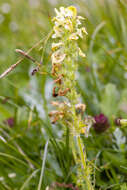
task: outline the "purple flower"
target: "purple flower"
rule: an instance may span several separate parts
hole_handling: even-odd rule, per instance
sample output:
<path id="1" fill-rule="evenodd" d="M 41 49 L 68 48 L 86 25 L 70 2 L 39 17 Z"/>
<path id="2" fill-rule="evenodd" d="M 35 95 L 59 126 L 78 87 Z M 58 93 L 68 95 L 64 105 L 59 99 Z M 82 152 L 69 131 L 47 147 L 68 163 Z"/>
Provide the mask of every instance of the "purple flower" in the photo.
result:
<path id="1" fill-rule="evenodd" d="M 5 120 L 4 123 L 8 125 L 9 127 L 13 127 L 14 125 L 14 118 L 9 118 Z"/>
<path id="2" fill-rule="evenodd" d="M 102 113 L 98 115 L 97 114 L 94 118 L 95 122 L 93 125 L 94 128 L 97 133 L 101 133 L 107 130 L 110 126 L 108 118 L 103 114 Z"/>

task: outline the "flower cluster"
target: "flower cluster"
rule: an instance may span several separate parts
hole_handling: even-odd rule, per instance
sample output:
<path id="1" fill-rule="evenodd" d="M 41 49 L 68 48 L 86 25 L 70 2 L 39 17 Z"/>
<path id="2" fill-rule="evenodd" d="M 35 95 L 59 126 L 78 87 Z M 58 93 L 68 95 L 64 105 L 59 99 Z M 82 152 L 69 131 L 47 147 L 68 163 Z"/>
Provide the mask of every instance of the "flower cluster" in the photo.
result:
<path id="1" fill-rule="evenodd" d="M 54 24 L 53 31 L 54 32 L 52 36 L 53 40 L 52 47 L 52 53 L 51 57 L 52 63 L 52 75 L 54 79 L 54 85 L 52 94 L 55 99 L 57 97 L 58 101 L 53 101 L 52 104 L 56 109 L 50 112 L 49 115 L 51 117 L 51 121 L 54 125 L 57 122 L 61 122 L 64 126 L 68 127 L 70 132 L 70 137 L 73 151 L 74 158 L 78 166 L 77 176 L 78 180 L 77 181 L 77 185 L 82 187 L 83 190 L 85 182 L 88 190 L 93 190 L 91 181 L 90 177 L 91 173 L 91 170 L 85 156 L 84 147 L 80 134 L 85 134 L 83 135 L 88 136 L 89 130 L 92 125 L 92 119 L 90 118 L 84 119 L 84 113 L 86 108 L 85 104 L 80 103 L 80 96 L 76 90 L 76 72 L 78 68 L 77 58 L 80 56 L 85 57 L 85 55 L 80 48 L 78 44 L 78 39 L 84 37 L 82 36 L 87 34 L 86 29 L 83 27 L 81 22 L 85 19 L 81 16 L 77 16 L 77 12 L 75 7 L 71 6 L 66 8 L 62 7 L 61 6 L 60 10 L 55 9 L 56 15 L 53 19 Z M 75 138 L 78 145 L 78 151 L 75 145 Z M 80 177 L 80 171 L 82 171 L 82 175 Z"/>
<path id="2" fill-rule="evenodd" d="M 54 52 L 52 55 L 52 64 L 57 64 L 62 63 L 67 55 L 67 54 L 64 48 L 65 44 L 65 41 L 69 46 L 70 41 L 77 40 L 80 38 L 83 38 L 83 34 L 87 34 L 85 27 L 80 27 L 82 23 L 81 24 L 81 20 L 84 20 L 84 18 L 80 16 L 77 16 L 77 12 L 75 7 L 71 6 L 66 8 L 62 7 L 61 7 L 59 12 L 56 8 L 55 10 L 56 14 L 56 17 L 53 18 L 54 26 L 53 31 L 54 29 L 54 35 L 53 33 L 52 38 L 59 39 L 58 42 L 54 43 L 52 43 L 52 49 Z M 85 55 L 79 47 L 77 47 L 77 51 L 75 52 L 78 52 L 80 56 L 85 57 Z"/>
<path id="3" fill-rule="evenodd" d="M 62 102 L 58 101 L 52 101 L 51 104 L 57 108 L 57 110 L 51 111 L 49 114 L 50 118 L 51 116 L 52 122 L 54 125 L 58 120 L 62 120 L 63 118 L 63 123 L 65 120 L 67 124 L 68 122 L 72 121 L 72 117 L 71 116 L 72 114 L 70 110 L 71 106 L 69 102 L 68 103 L 65 101 Z M 83 114 L 83 111 L 84 113 L 86 107 L 85 104 L 82 104 L 80 103 L 75 105 L 76 113 L 79 114 Z"/>
<path id="4" fill-rule="evenodd" d="M 68 30 L 71 34 L 70 36 L 69 34 L 69 39 L 76 40 L 80 37 L 83 38 L 83 33 L 87 34 L 86 29 L 83 27 L 79 28 L 79 27 L 82 23 L 81 24 L 81 20 L 84 20 L 84 18 L 80 16 L 77 16 L 77 11 L 75 7 L 71 6 L 66 8 L 62 7 L 61 6 L 60 10 L 59 12 L 56 8 L 55 10 L 56 14 L 56 17 L 53 18 L 53 20 L 55 24 L 54 28 L 54 32 L 55 32 L 52 37 L 54 38 L 58 38 L 63 36 L 65 32 L 66 33 Z M 61 45 L 60 42 L 59 45 Z"/>
<path id="5" fill-rule="evenodd" d="M 59 11 L 55 8 L 56 15 L 57 16 L 53 18 L 54 25 L 53 30 L 54 32 L 52 36 L 55 42 L 52 43 L 52 50 L 53 52 L 51 57 L 52 61 L 52 74 L 54 78 L 54 82 L 55 86 L 53 88 L 53 94 L 52 92 L 53 97 L 59 97 L 57 96 L 64 97 L 68 98 L 64 101 L 53 103 L 57 109 L 49 113 L 50 118 L 51 116 L 52 123 L 56 123 L 56 121 L 61 120 L 66 121 L 66 123 L 68 123 L 73 120 L 77 121 L 75 128 L 78 134 L 83 133 L 86 131 L 87 124 L 85 124 L 85 120 L 82 120 L 82 116 L 84 111 L 85 111 L 85 104 L 81 104 L 79 101 L 79 96 L 76 91 L 75 89 L 76 83 L 75 77 L 75 73 L 77 70 L 78 65 L 77 64 L 77 57 L 80 56 L 85 57 L 85 55 L 82 51 L 78 45 L 77 41 L 79 38 L 83 38 L 83 35 L 87 35 L 87 33 L 85 27 L 80 26 L 83 24 L 80 22 L 84 20 L 84 18 L 80 16 L 77 16 L 77 12 L 75 7 L 71 6 L 66 8 L 62 7 L 61 7 Z"/>

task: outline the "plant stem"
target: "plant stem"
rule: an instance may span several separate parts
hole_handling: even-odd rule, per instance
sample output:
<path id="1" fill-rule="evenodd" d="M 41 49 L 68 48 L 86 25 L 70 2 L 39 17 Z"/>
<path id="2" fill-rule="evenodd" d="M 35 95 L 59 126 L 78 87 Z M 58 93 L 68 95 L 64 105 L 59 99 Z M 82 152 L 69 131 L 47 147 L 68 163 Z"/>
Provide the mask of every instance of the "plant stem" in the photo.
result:
<path id="1" fill-rule="evenodd" d="M 55 89 L 58 88 L 58 92 L 54 95 L 61 96 L 65 96 L 67 101 L 56 103 L 58 110 L 53 112 L 49 114 L 53 119 L 53 124 L 58 120 L 66 124 L 70 131 L 70 135 L 72 148 L 72 152 L 74 157 L 75 162 L 78 167 L 76 178 L 76 182 L 79 187 L 83 190 L 94 190 L 91 181 L 91 166 L 87 163 L 86 158 L 86 154 L 83 147 L 84 147 L 82 140 L 79 135 L 83 133 L 87 135 L 89 128 L 83 117 L 83 113 L 85 110 L 85 105 L 80 102 L 79 95 L 76 90 L 76 73 L 78 69 L 78 56 L 85 57 L 85 55 L 80 48 L 77 41 L 79 37 L 83 38 L 83 33 L 87 34 L 85 27 L 80 27 L 81 23 L 82 17 L 78 17 L 76 8 L 72 6 L 65 8 L 61 7 L 59 11 L 55 9 L 56 13 L 56 17 L 53 18 L 54 24 L 54 33 L 52 37 L 57 39 L 52 44 L 52 48 L 53 52 L 51 57 L 52 59 L 52 73 L 55 78 Z M 75 144 L 75 138 L 76 137 L 77 141 Z M 78 151 L 76 150 L 78 144 Z M 60 79 L 61 76 L 61 81 Z M 56 83 L 57 80 L 57 85 Z"/>
<path id="2" fill-rule="evenodd" d="M 82 143 L 83 145 L 82 140 L 79 135 L 77 138 L 77 140 L 80 153 L 80 156 L 82 164 L 84 171 L 84 177 L 87 187 L 88 190 L 93 190 L 93 188 L 90 180 L 90 176 L 88 171 L 88 167 L 86 161 L 86 153 L 84 152 L 82 146 L 83 148 Z"/>

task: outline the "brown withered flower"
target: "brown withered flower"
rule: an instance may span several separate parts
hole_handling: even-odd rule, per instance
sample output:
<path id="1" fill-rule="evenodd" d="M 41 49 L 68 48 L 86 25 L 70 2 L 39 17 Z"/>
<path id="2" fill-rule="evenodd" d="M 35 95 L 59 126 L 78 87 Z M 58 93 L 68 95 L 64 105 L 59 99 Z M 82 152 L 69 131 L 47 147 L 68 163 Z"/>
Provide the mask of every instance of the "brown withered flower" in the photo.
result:
<path id="1" fill-rule="evenodd" d="M 60 119 L 64 119 L 65 117 L 66 122 L 69 121 L 70 121 L 70 104 L 69 103 L 64 101 L 65 102 L 53 101 L 50 103 L 57 108 L 57 111 L 50 112 L 49 114 L 50 118 L 52 115 L 53 121 L 57 122 L 56 121 Z"/>
<path id="2" fill-rule="evenodd" d="M 63 118 L 64 116 L 64 112 L 63 111 L 59 111 L 53 110 L 55 111 L 51 111 L 49 114 L 49 117 L 51 117 L 51 120 L 52 124 L 55 124 L 58 120 Z"/>
<path id="3" fill-rule="evenodd" d="M 63 75 L 62 75 L 58 76 L 58 77 L 55 81 L 54 79 L 54 83 L 57 83 L 61 85 L 62 83 L 62 79 Z"/>
<path id="4" fill-rule="evenodd" d="M 51 104 L 54 106 L 59 107 L 60 103 L 61 102 L 56 101 L 52 101 Z"/>
<path id="5" fill-rule="evenodd" d="M 61 109 L 64 109 L 69 107 L 70 105 L 70 104 L 64 101 L 65 102 L 53 101 L 51 103 L 52 105 Z"/>
<path id="6" fill-rule="evenodd" d="M 55 97 L 59 96 L 58 95 L 58 90 L 56 86 L 53 88 L 52 96 Z"/>
<path id="7" fill-rule="evenodd" d="M 61 66 L 62 65 L 58 64 L 53 63 L 52 65 L 52 69 L 51 73 L 53 76 L 57 76 L 57 71 L 58 73 L 59 69 Z"/>
<path id="8" fill-rule="evenodd" d="M 79 113 L 83 114 L 86 108 L 86 105 L 81 103 L 77 104 L 76 104 L 75 108 L 76 106 L 76 111 L 79 115 Z"/>
<path id="9" fill-rule="evenodd" d="M 61 96 L 65 96 L 67 93 L 68 92 L 71 90 L 68 88 L 64 89 L 66 90 L 61 90 L 61 88 L 58 92 L 58 95 Z"/>

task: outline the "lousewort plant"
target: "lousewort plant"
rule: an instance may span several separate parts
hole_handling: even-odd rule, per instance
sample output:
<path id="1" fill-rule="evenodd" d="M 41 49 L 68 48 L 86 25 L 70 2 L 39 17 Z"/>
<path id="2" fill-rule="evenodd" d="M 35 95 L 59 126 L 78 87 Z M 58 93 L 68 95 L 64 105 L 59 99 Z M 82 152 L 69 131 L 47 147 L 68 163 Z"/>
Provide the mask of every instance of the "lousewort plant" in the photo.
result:
<path id="1" fill-rule="evenodd" d="M 82 22 L 84 18 L 80 16 L 77 16 L 77 12 L 75 7 L 71 6 L 66 8 L 62 7 L 61 6 L 60 10 L 55 9 L 56 15 L 53 19 L 54 25 L 52 39 L 53 37 L 52 50 L 53 52 L 51 57 L 52 63 L 52 75 L 54 79 L 53 97 L 58 99 L 57 101 L 53 101 L 52 104 L 55 108 L 55 110 L 51 111 L 49 115 L 53 124 L 59 122 L 70 130 L 70 134 L 71 144 L 72 150 L 77 167 L 76 185 L 83 190 L 93 190 L 93 188 L 91 180 L 92 168 L 89 162 L 86 157 L 86 147 L 84 147 L 81 137 L 81 134 L 88 136 L 89 129 L 92 124 L 91 118 L 83 118 L 83 114 L 86 108 L 85 104 L 80 103 L 80 96 L 76 90 L 76 72 L 78 68 L 78 56 L 85 58 L 85 54 L 82 51 L 78 45 L 78 39 L 82 37 L 87 34 L 85 27 L 82 27 Z"/>
<path id="2" fill-rule="evenodd" d="M 91 176 L 93 172 L 92 169 L 91 162 L 87 160 L 86 153 L 86 148 L 82 141 L 81 135 L 88 136 L 90 127 L 93 125 L 93 119 L 89 116 L 83 117 L 86 108 L 85 104 L 80 102 L 80 94 L 77 93 L 76 88 L 76 73 L 78 69 L 78 56 L 85 58 L 85 55 L 82 51 L 78 45 L 78 39 L 83 38 L 87 33 L 85 27 L 82 27 L 82 21 L 84 21 L 84 18 L 80 16 L 77 16 L 77 11 L 75 7 L 71 6 L 66 8 L 61 7 L 59 11 L 55 8 L 56 15 L 53 19 L 54 26 L 51 32 L 45 40 L 45 44 L 52 34 L 53 41 L 52 46 L 52 54 L 51 58 L 52 62 L 52 69 L 51 73 L 54 79 L 54 85 L 52 94 L 54 98 L 58 98 L 58 100 L 50 102 L 56 109 L 52 111 L 49 114 L 52 124 L 60 123 L 66 128 L 70 131 L 70 138 L 72 151 L 77 168 L 77 171 L 75 179 L 76 184 L 76 188 L 79 188 L 83 190 L 93 190 L 94 188 L 92 184 Z M 40 63 L 32 57 L 28 55 L 32 50 L 43 42 L 43 40 L 41 40 L 26 52 L 16 49 L 16 51 L 24 57 L 30 60 L 38 65 L 32 72 L 32 76 L 39 71 L 43 61 L 43 55 Z M 21 62 L 25 58 L 22 58 L 10 67 L 3 73 L 0 76 L 2 78 L 15 69 Z M 11 128 L 13 124 L 12 118 L 6 121 Z M 70 187 L 66 185 L 66 187 L 75 189 L 72 185 Z"/>

